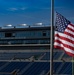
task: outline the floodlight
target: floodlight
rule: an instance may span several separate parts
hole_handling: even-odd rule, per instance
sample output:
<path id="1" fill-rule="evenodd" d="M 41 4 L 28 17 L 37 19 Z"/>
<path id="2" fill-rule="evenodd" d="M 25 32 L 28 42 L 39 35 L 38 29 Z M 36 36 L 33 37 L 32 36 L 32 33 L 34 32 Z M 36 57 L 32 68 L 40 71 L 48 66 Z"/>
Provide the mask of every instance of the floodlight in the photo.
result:
<path id="1" fill-rule="evenodd" d="M 20 24 L 20 26 L 27 26 L 27 24 Z"/>
<path id="2" fill-rule="evenodd" d="M 4 26 L 8 27 L 12 27 L 12 25 L 10 24 Z"/>
<path id="3" fill-rule="evenodd" d="M 37 23 L 34 25 L 42 25 L 42 23 Z"/>

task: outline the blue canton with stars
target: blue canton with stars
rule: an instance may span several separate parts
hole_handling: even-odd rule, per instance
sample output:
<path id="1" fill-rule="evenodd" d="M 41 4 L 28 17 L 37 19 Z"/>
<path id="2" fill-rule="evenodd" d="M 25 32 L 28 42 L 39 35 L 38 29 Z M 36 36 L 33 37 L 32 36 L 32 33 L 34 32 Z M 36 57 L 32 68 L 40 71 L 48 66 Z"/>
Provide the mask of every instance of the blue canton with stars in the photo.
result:
<path id="1" fill-rule="evenodd" d="M 58 13 L 56 13 L 56 31 L 63 33 L 66 28 L 70 23 L 70 21 L 65 18 L 65 17 Z"/>

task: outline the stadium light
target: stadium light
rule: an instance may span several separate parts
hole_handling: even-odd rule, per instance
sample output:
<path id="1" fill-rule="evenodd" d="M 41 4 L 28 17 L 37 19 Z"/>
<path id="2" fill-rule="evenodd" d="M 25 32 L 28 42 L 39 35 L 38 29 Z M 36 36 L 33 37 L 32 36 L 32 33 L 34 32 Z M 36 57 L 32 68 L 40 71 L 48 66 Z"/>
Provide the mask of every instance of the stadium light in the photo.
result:
<path id="1" fill-rule="evenodd" d="M 6 25 L 4 26 L 6 27 L 12 27 L 12 25 L 10 24 Z"/>
<path id="2" fill-rule="evenodd" d="M 40 25 L 41 27 L 42 23 L 37 23 L 34 25 Z"/>
<path id="3" fill-rule="evenodd" d="M 19 24 L 19 26 L 27 26 L 27 24 Z"/>

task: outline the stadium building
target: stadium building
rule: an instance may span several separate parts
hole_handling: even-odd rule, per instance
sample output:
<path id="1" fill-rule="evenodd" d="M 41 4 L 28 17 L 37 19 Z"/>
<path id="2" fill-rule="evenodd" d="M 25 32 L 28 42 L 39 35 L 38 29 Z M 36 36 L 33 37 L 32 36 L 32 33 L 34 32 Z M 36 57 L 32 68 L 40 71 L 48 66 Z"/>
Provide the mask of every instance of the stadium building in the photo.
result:
<path id="1" fill-rule="evenodd" d="M 28 26 L 30 27 L 20 28 L 15 27 L 13 28 L 0 28 L 0 75 L 49 75 L 50 71 L 50 29 L 51 31 L 50 26 L 36 26 L 38 27 Z M 53 63 L 54 61 L 53 65 L 53 69 L 54 75 L 72 75 L 72 61 L 71 63 L 72 58 L 71 57 L 67 55 L 61 50 L 54 49 L 53 58 L 54 58 Z"/>

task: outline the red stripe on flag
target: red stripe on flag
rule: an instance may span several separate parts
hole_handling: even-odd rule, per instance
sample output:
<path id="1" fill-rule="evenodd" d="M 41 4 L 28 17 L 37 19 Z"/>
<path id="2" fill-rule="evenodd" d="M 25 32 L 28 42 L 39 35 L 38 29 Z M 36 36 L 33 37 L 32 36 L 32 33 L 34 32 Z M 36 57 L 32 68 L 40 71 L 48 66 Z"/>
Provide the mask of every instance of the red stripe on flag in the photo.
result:
<path id="1" fill-rule="evenodd" d="M 70 24 L 73 28 L 74 26 L 73 24 Z"/>
<path id="2" fill-rule="evenodd" d="M 69 52 L 64 51 L 66 52 L 66 54 L 70 55 L 68 56 L 73 56 L 74 58 L 74 54 Z"/>
<path id="3" fill-rule="evenodd" d="M 69 44 L 65 44 L 63 43 L 59 40 L 55 40 L 55 42 L 61 44 L 65 47 L 69 49 L 74 50 L 74 47 L 70 46 Z"/>
<path id="4" fill-rule="evenodd" d="M 68 32 L 64 32 L 64 34 L 65 34 L 73 38 L 74 38 L 74 35 Z"/>
<path id="5" fill-rule="evenodd" d="M 59 39 L 67 41 L 74 44 L 74 41 L 65 37 L 66 36 L 61 36 L 58 34 L 56 34 L 55 37 L 59 38 Z"/>
<path id="6" fill-rule="evenodd" d="M 74 30 L 72 28 L 68 27 L 67 26 L 67 30 L 69 30 L 73 32 L 74 32 Z"/>
<path id="7" fill-rule="evenodd" d="M 57 48 L 63 50 L 63 47 L 62 47 L 55 45 L 54 44 L 54 48 Z"/>
<path id="8" fill-rule="evenodd" d="M 69 56 L 73 56 L 74 58 L 74 54 L 71 53 L 64 50 L 62 47 L 56 46 L 54 44 L 54 48 L 57 48 L 65 51 L 65 53 L 69 55 Z"/>

